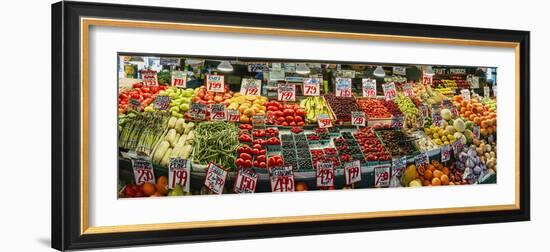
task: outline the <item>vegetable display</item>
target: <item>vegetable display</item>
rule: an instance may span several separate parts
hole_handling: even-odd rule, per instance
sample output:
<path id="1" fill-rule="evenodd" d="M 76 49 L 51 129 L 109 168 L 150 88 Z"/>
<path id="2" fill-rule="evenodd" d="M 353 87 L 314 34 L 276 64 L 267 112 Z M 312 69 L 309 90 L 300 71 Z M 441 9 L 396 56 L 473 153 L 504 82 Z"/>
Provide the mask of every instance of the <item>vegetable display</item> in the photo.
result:
<path id="1" fill-rule="evenodd" d="M 237 135 L 239 131 L 237 126 L 235 124 L 224 122 L 205 122 L 198 125 L 195 130 L 195 140 L 193 146 L 193 162 L 197 164 L 206 165 L 210 163 L 215 163 L 223 167 L 228 170 L 231 170 L 235 168 L 235 152 L 239 146 Z"/>

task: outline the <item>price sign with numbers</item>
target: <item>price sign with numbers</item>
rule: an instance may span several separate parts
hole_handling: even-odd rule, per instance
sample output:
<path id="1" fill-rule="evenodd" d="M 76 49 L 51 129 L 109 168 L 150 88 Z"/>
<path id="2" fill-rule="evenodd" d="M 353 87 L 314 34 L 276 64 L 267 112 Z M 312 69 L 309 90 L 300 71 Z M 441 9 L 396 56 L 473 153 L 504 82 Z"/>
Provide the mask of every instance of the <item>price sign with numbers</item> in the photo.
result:
<path id="1" fill-rule="evenodd" d="M 393 69 L 393 74 L 398 75 L 406 75 L 406 67 L 402 67 L 394 66 Z"/>
<path id="2" fill-rule="evenodd" d="M 450 160 L 450 151 L 451 147 L 447 144 L 446 144 L 441 147 L 441 162 L 445 162 Z"/>
<path id="3" fill-rule="evenodd" d="M 278 92 L 278 101 L 295 101 L 296 89 L 295 84 L 287 83 L 279 83 L 278 86 L 277 90 Z"/>
<path id="4" fill-rule="evenodd" d="M 254 126 L 264 126 L 266 122 L 266 119 L 265 115 L 256 115 L 251 118 L 251 124 Z"/>
<path id="5" fill-rule="evenodd" d="M 402 86 L 404 94 L 409 97 L 410 97 L 414 96 L 414 92 L 412 86 L 412 84 L 410 83 L 403 83 L 403 86 Z"/>
<path id="6" fill-rule="evenodd" d="M 142 110 L 141 109 L 141 104 L 139 100 L 133 99 L 129 99 L 128 108 L 138 111 Z"/>
<path id="7" fill-rule="evenodd" d="M 172 86 L 180 88 L 186 88 L 187 74 L 186 72 L 182 71 L 173 71 L 171 75 L 172 85 Z"/>
<path id="8" fill-rule="evenodd" d="M 180 185 L 185 192 L 190 192 L 190 162 L 187 160 L 179 158 L 170 158 L 169 163 L 169 181 L 168 186 L 171 190 L 177 186 L 175 185 Z"/>
<path id="9" fill-rule="evenodd" d="M 390 83 L 383 84 L 383 89 L 385 100 L 390 101 L 388 100 L 393 100 L 397 97 L 397 93 L 396 88 L 394 82 L 390 82 Z"/>
<path id="10" fill-rule="evenodd" d="M 402 175 L 406 165 L 407 160 L 405 155 L 403 157 L 395 159 L 392 159 L 391 172 L 391 176 L 400 178 Z"/>
<path id="11" fill-rule="evenodd" d="M 461 150 L 462 152 L 463 145 L 462 141 L 459 139 L 458 139 L 452 143 L 453 153 L 455 157 L 456 158 L 460 152 Z"/>
<path id="12" fill-rule="evenodd" d="M 401 115 L 400 117 L 396 117 L 392 118 L 391 123 L 391 128 L 396 128 L 398 129 L 403 128 L 404 124 L 404 119 Z"/>
<path id="13" fill-rule="evenodd" d="M 247 168 L 240 168 L 237 173 L 236 176 L 233 191 L 236 193 L 254 193 L 256 189 L 258 177 L 258 175 L 253 169 Z"/>
<path id="14" fill-rule="evenodd" d="M 319 161 L 318 163 L 317 161 L 316 177 L 316 181 L 317 187 L 321 187 L 321 188 L 325 187 L 334 186 L 334 178 L 335 176 L 334 169 L 332 161 L 325 162 L 321 161 Z"/>
<path id="15" fill-rule="evenodd" d="M 387 163 L 389 164 L 382 164 L 374 166 L 374 186 L 377 187 L 388 187 L 390 183 L 390 176 L 391 164 Z"/>
<path id="16" fill-rule="evenodd" d="M 206 119 L 206 115 L 208 107 L 206 104 L 192 102 L 189 110 L 189 114 L 191 118 L 198 120 L 202 120 Z"/>
<path id="17" fill-rule="evenodd" d="M 155 100 L 154 101 L 154 108 L 157 110 L 166 110 L 170 108 L 170 106 L 171 98 L 168 96 L 156 96 Z"/>
<path id="18" fill-rule="evenodd" d="M 207 91 L 214 92 L 224 92 L 225 88 L 224 83 L 224 76 L 222 75 L 218 75 L 208 74 L 207 76 L 206 74 L 207 84 Z"/>
<path id="19" fill-rule="evenodd" d="M 466 101 L 470 101 L 471 97 L 470 90 L 466 89 L 462 89 L 461 92 L 460 90 L 462 98 Z"/>
<path id="20" fill-rule="evenodd" d="M 489 98 L 490 98 L 490 90 L 489 86 L 484 86 L 484 97 Z"/>
<path id="21" fill-rule="evenodd" d="M 472 132 L 474 136 L 475 139 L 480 139 L 480 126 L 478 125 L 474 125 L 473 128 Z"/>
<path id="22" fill-rule="evenodd" d="M 451 100 L 443 100 L 441 105 L 442 107 L 450 110 L 454 118 L 454 116 L 458 116 L 458 110 L 454 104 Z"/>
<path id="23" fill-rule="evenodd" d="M 366 124 L 366 116 L 364 112 L 362 111 L 354 111 L 350 112 L 352 113 L 351 118 L 353 127 L 354 126 L 365 126 Z"/>
<path id="24" fill-rule="evenodd" d="M 429 169 L 428 168 L 429 162 L 429 157 L 427 153 L 422 153 L 415 156 L 415 164 L 418 170 L 419 169 L 423 168 L 425 170 Z"/>
<path id="25" fill-rule="evenodd" d="M 135 183 L 136 185 L 140 185 L 147 182 L 154 183 L 155 183 L 155 177 L 153 169 L 153 166 L 149 157 L 144 156 L 142 157 L 138 157 L 134 159 L 132 159 L 132 166 L 134 175 Z"/>
<path id="26" fill-rule="evenodd" d="M 320 78 L 305 78 L 303 81 L 303 95 L 306 96 L 319 96 L 320 94 L 320 84 L 322 81 L 322 79 Z"/>
<path id="27" fill-rule="evenodd" d="M 142 70 L 141 73 L 142 81 L 144 86 L 158 86 L 158 82 L 157 71 L 151 70 Z"/>
<path id="28" fill-rule="evenodd" d="M 438 127 L 442 127 L 443 125 L 443 119 L 441 115 L 441 109 L 439 106 L 433 105 L 432 108 L 432 121 L 434 125 Z"/>
<path id="29" fill-rule="evenodd" d="M 272 192 L 292 192 L 295 190 L 295 186 L 293 173 L 292 166 L 286 166 L 284 167 L 268 167 L 268 169 L 270 180 L 270 184 Z"/>
<path id="30" fill-rule="evenodd" d="M 207 188 L 216 194 L 221 194 L 223 193 L 223 189 L 227 178 L 228 172 L 224 169 L 216 164 L 210 163 L 208 166 L 204 184 Z"/>
<path id="31" fill-rule="evenodd" d="M 317 116 L 318 118 L 318 124 L 319 128 L 328 128 L 333 126 L 332 121 L 329 116 L 328 114 L 321 114 Z"/>
<path id="32" fill-rule="evenodd" d="M 425 85 L 430 85 L 431 87 L 433 80 L 433 76 L 429 75 L 423 74 L 422 79 L 422 84 Z"/>
<path id="33" fill-rule="evenodd" d="M 376 80 L 367 78 L 368 79 L 362 79 L 362 91 L 363 97 L 372 98 L 376 98 L 377 89 L 376 86 Z"/>
<path id="34" fill-rule="evenodd" d="M 420 114 L 423 117 L 428 117 L 428 111 L 429 113 L 427 105 L 423 104 L 422 104 L 419 106 Z"/>
<path id="35" fill-rule="evenodd" d="M 240 120 L 240 112 L 236 109 L 228 109 L 227 112 L 228 122 L 239 122 Z"/>
<path id="36" fill-rule="evenodd" d="M 210 120 L 215 121 L 226 121 L 227 119 L 227 117 L 226 108 L 224 104 L 211 104 L 210 107 Z"/>
<path id="37" fill-rule="evenodd" d="M 351 97 L 352 95 L 352 82 L 351 78 L 335 78 L 336 88 L 336 96 L 339 97 Z"/>
<path id="38" fill-rule="evenodd" d="M 348 162 L 344 163 L 344 173 L 345 181 L 346 185 L 350 185 L 354 183 L 359 182 L 361 179 L 360 161 L 358 160 L 354 160 L 356 161 Z"/>
<path id="39" fill-rule="evenodd" d="M 242 79 L 241 87 L 240 92 L 243 95 L 251 95 L 255 96 L 260 95 L 261 91 L 261 87 L 262 81 L 257 79 Z"/>

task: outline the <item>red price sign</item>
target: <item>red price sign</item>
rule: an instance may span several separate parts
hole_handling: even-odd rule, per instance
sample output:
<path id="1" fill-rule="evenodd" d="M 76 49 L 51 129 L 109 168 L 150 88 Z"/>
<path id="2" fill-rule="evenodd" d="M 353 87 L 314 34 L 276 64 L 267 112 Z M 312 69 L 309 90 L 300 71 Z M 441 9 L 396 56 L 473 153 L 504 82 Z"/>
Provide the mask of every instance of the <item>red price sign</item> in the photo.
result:
<path id="1" fill-rule="evenodd" d="M 415 157 L 415 164 L 418 170 L 422 169 L 427 170 L 428 168 L 429 162 L 429 158 L 427 154 L 428 153 L 421 153 Z"/>
<path id="2" fill-rule="evenodd" d="M 287 166 L 285 167 L 268 167 L 268 169 L 270 180 L 270 184 L 272 192 L 292 192 L 295 190 L 295 186 L 293 173 L 292 166 Z"/>
<path id="3" fill-rule="evenodd" d="M 229 109 L 228 111 L 227 109 L 228 122 L 239 122 L 240 120 L 240 112 L 236 109 Z"/>
<path id="4" fill-rule="evenodd" d="M 225 91 L 224 82 L 224 76 L 222 75 L 212 75 L 210 74 L 206 76 L 207 78 L 207 91 L 216 92 L 223 92 Z"/>
<path id="5" fill-rule="evenodd" d="M 433 76 L 429 75 L 423 74 L 422 80 L 422 84 L 425 85 L 430 85 L 431 87 L 433 80 Z"/>
<path id="6" fill-rule="evenodd" d="M 295 101 L 295 97 L 296 91 L 295 84 L 283 83 L 279 83 L 278 86 L 278 101 Z"/>
<path id="7" fill-rule="evenodd" d="M 225 121 L 227 120 L 226 109 L 224 104 L 211 104 L 210 107 L 211 111 L 210 112 L 210 119 L 213 121 Z"/>
<path id="8" fill-rule="evenodd" d="M 236 193 L 254 193 L 256 189 L 258 176 L 256 172 L 253 170 L 249 168 L 242 168 L 238 170 L 235 180 L 233 191 Z"/>
<path id="9" fill-rule="evenodd" d="M 409 97 L 410 97 L 414 96 L 414 92 L 412 86 L 412 84 L 410 83 L 404 83 L 402 87 L 403 89 L 404 94 Z"/>
<path id="10" fill-rule="evenodd" d="M 207 173 L 206 173 L 204 185 L 213 192 L 217 194 L 221 194 L 223 193 L 223 189 L 227 178 L 228 172 L 216 164 L 210 163 L 208 166 Z"/>
<path id="11" fill-rule="evenodd" d="M 333 126 L 332 124 L 332 120 L 330 118 L 327 114 L 322 114 L 318 115 L 318 122 L 319 128 L 328 128 Z"/>
<path id="12" fill-rule="evenodd" d="M 354 160 L 356 161 L 348 162 L 344 163 L 344 174 L 346 186 L 360 181 L 361 179 L 360 161 L 358 160 Z"/>
<path id="13" fill-rule="evenodd" d="M 336 85 L 336 96 L 339 97 L 350 97 L 352 96 L 352 92 L 351 88 L 352 86 L 352 82 L 351 78 L 337 78 L 335 79 Z"/>
<path id="14" fill-rule="evenodd" d="M 146 182 L 155 183 L 155 178 L 152 164 L 149 158 L 147 157 L 139 157 L 135 159 L 132 159 L 132 164 L 134 175 L 136 185 L 140 185 Z"/>
<path id="15" fill-rule="evenodd" d="M 362 91 L 363 97 L 374 98 L 376 97 L 377 90 L 376 85 L 376 80 L 374 79 L 362 79 Z"/>
<path id="16" fill-rule="evenodd" d="M 317 164 L 316 175 L 317 187 L 325 187 L 334 186 L 334 177 L 335 177 L 333 165 L 332 161 L 326 162 L 319 161 Z"/>
<path id="17" fill-rule="evenodd" d="M 388 187 L 390 183 L 390 174 L 391 164 L 380 164 L 382 165 L 378 165 L 374 166 L 374 177 L 375 181 L 374 186 L 377 187 Z"/>
<path id="18" fill-rule="evenodd" d="M 391 171 L 391 176 L 400 178 L 402 175 L 406 165 L 407 160 L 405 155 L 404 157 L 398 158 L 399 159 L 394 159 L 392 160 Z"/>
<path id="19" fill-rule="evenodd" d="M 190 192 L 190 163 L 188 160 L 177 158 L 170 158 L 169 163 L 169 182 L 168 186 L 171 190 L 177 186 L 175 185 L 180 185 L 185 192 Z"/>
<path id="20" fill-rule="evenodd" d="M 186 88 L 186 84 L 187 76 L 186 72 L 182 71 L 173 71 L 171 77 L 172 82 L 172 86 L 180 88 Z"/>
<path id="21" fill-rule="evenodd" d="M 441 147 L 441 162 L 446 162 L 450 160 L 450 146 L 447 144 L 446 144 Z"/>
<path id="22" fill-rule="evenodd" d="M 393 82 L 391 82 L 382 85 L 385 98 L 385 100 L 393 100 L 397 97 L 397 93 L 395 85 Z"/>
<path id="23" fill-rule="evenodd" d="M 142 81 L 144 86 L 158 86 L 158 84 L 157 71 L 151 70 L 142 70 L 141 73 Z"/>
<path id="24" fill-rule="evenodd" d="M 320 94 L 320 84 L 322 81 L 322 79 L 320 78 L 305 78 L 303 81 L 303 95 L 306 96 L 319 96 Z"/>
<path id="25" fill-rule="evenodd" d="M 365 126 L 366 122 L 366 116 L 364 112 L 360 111 L 352 111 L 352 116 L 351 114 L 352 125 L 355 126 Z"/>
<path id="26" fill-rule="evenodd" d="M 261 80 L 255 79 L 242 79 L 241 88 L 240 93 L 243 95 L 251 95 L 255 96 L 260 95 L 261 89 L 261 84 L 262 84 Z"/>

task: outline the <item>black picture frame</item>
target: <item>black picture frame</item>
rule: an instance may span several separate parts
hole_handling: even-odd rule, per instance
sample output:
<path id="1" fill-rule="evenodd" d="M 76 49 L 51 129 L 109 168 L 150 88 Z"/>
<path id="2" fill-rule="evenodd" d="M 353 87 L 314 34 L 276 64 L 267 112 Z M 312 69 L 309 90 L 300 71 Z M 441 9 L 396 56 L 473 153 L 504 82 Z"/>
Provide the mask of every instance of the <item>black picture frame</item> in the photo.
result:
<path id="1" fill-rule="evenodd" d="M 66 1 L 52 4 L 52 185 L 51 189 L 52 193 L 52 247 L 59 250 L 65 250 L 150 244 L 260 238 L 320 234 L 458 225 L 520 221 L 528 221 L 530 217 L 530 66 L 530 32 L 521 31 L 385 22 L 335 19 L 247 13 L 242 13 L 144 6 L 72 2 Z M 204 228 L 94 234 L 81 234 L 81 173 L 79 169 L 81 161 L 80 103 L 81 99 L 80 90 L 80 17 L 94 17 L 167 22 L 173 22 L 309 30 L 391 35 L 511 42 L 519 43 L 520 83 L 519 98 L 520 120 L 520 154 L 519 209 L 511 210 L 407 216 L 329 221 L 320 221 Z"/>

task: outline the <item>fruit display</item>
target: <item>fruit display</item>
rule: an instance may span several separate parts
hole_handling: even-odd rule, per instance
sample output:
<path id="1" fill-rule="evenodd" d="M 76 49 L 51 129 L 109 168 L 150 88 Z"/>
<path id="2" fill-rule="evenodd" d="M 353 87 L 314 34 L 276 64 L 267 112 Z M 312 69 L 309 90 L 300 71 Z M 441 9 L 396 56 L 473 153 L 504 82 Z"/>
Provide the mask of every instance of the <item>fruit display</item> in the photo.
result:
<path id="1" fill-rule="evenodd" d="M 473 142 L 473 146 L 475 146 L 477 154 L 481 157 L 480 158 L 482 163 L 486 164 L 487 168 L 487 169 L 491 169 L 494 172 L 496 172 L 496 144 L 495 142 L 491 143 L 489 143 L 484 140 L 474 140 Z"/>
<path id="2" fill-rule="evenodd" d="M 253 116 L 260 115 L 266 115 L 266 108 L 265 103 L 267 102 L 267 98 L 262 96 L 244 95 L 239 94 L 241 93 L 234 93 L 233 97 L 226 100 L 225 103 L 229 104 L 226 109 L 234 109 L 239 111 L 240 115 L 240 123 L 250 123 Z"/>
<path id="3" fill-rule="evenodd" d="M 359 99 L 358 98 L 357 103 L 360 109 L 365 112 L 367 118 L 371 119 L 383 119 L 390 118 L 393 116 L 392 115 L 388 109 L 384 104 L 381 99 Z"/>
<path id="4" fill-rule="evenodd" d="M 417 107 L 416 106 L 409 97 L 401 93 L 400 92 L 395 100 L 395 102 L 404 116 L 405 121 L 404 122 L 404 128 L 410 129 L 417 128 L 418 126 L 418 121 L 420 118 L 420 113 Z"/>
<path id="5" fill-rule="evenodd" d="M 430 105 L 442 104 L 441 103 L 442 101 L 447 99 L 447 97 L 439 92 L 438 92 L 434 90 L 429 86 L 420 84 L 416 84 L 412 86 L 415 93 L 422 101 L 424 103 L 430 107 Z"/>
<path id="6" fill-rule="evenodd" d="M 448 97 L 451 97 L 455 95 L 455 88 L 443 87 L 438 87 L 440 88 L 435 88 L 436 91 Z"/>
<path id="7" fill-rule="evenodd" d="M 312 97 L 308 97 L 303 99 L 300 103 L 300 107 L 304 109 L 306 113 L 305 120 L 306 123 L 308 123 L 312 124 L 317 123 L 317 116 L 323 114 L 328 114 L 330 119 L 334 119 L 334 118 L 327 105 L 324 98 L 319 96 L 314 96 Z"/>
<path id="8" fill-rule="evenodd" d="M 269 101 L 264 104 L 267 108 L 267 123 L 269 124 L 283 126 L 304 126 L 304 118 L 306 114 L 305 109 L 301 108 L 299 104 L 294 104 L 288 103 L 284 104 L 277 101 Z"/>
<path id="9" fill-rule="evenodd" d="M 149 105 L 153 102 L 159 92 L 166 89 L 166 86 L 158 86 L 146 87 L 139 83 L 134 83 L 131 90 L 126 90 L 119 93 L 118 98 L 118 114 L 122 114 L 126 113 L 130 109 L 132 109 L 131 102 L 137 101 L 139 105 L 139 111 L 142 111 Z"/>
<path id="10" fill-rule="evenodd" d="M 439 147 L 432 139 L 424 134 L 420 131 L 416 131 L 410 133 L 411 136 L 416 138 L 416 140 L 414 140 L 414 142 L 419 150 L 422 152 L 430 151 L 438 149 Z"/>
<path id="11" fill-rule="evenodd" d="M 221 165 L 227 170 L 231 170 L 235 168 L 235 153 L 240 144 L 237 137 L 239 132 L 238 128 L 235 124 L 224 122 L 205 122 L 198 125 L 195 130 L 195 140 L 193 146 L 192 158 L 194 163 L 202 165 L 207 165 L 210 163 L 215 163 Z"/>
<path id="12" fill-rule="evenodd" d="M 359 111 L 356 101 L 354 97 L 337 97 L 332 94 L 328 94 L 324 96 L 324 97 L 330 107 L 330 108 L 334 115 L 335 119 L 343 122 L 347 122 L 351 121 L 351 111 Z"/>
<path id="13" fill-rule="evenodd" d="M 159 96 L 167 96 L 171 98 L 170 106 L 169 110 L 172 116 L 179 118 L 183 118 L 184 113 L 188 111 L 190 106 L 191 100 L 194 93 L 194 89 L 182 89 L 174 87 L 170 87 L 163 90 L 158 93 Z M 149 104 L 143 111 L 150 112 L 154 111 L 153 104 Z"/>
<path id="14" fill-rule="evenodd" d="M 483 162 L 478 153 L 474 144 L 470 146 L 464 146 L 462 150 L 461 150 L 455 163 L 457 169 L 463 171 L 463 175 L 462 177 L 468 184 L 472 184 L 481 182 L 485 177 L 495 173 L 494 169 L 488 169 L 487 164 Z"/>
<path id="15" fill-rule="evenodd" d="M 445 129 L 432 125 L 431 126 L 424 128 L 424 132 L 433 142 L 435 144 L 439 146 L 444 145 L 448 145 L 452 143 L 457 139 L 460 139 L 464 144 L 468 143 L 464 135 L 463 136 L 464 127 L 458 127 L 458 129 L 453 126 L 447 126 Z M 461 119 L 457 119 L 455 124 L 460 126 Z"/>
<path id="16" fill-rule="evenodd" d="M 409 155 L 416 152 L 416 148 L 413 144 L 414 138 L 406 136 L 402 131 L 396 130 L 378 130 L 374 132 L 380 137 L 380 138 L 384 145 L 385 149 L 389 152 L 391 156 L 404 156 Z"/>
<path id="17" fill-rule="evenodd" d="M 224 92 L 215 92 L 207 91 L 206 86 L 205 87 L 204 85 L 200 87 L 195 89 L 195 91 L 193 95 L 192 102 L 208 104 L 218 104 L 223 103 L 228 99 L 232 98 L 234 94 L 234 92 L 230 90 L 229 90 L 228 86 L 224 86 Z"/>
<path id="18" fill-rule="evenodd" d="M 366 160 L 369 161 L 387 161 L 392 159 L 390 155 L 380 141 L 380 140 L 375 134 L 373 128 L 364 127 L 353 135 L 359 144 L 360 148 L 363 153 Z"/>
<path id="19" fill-rule="evenodd" d="M 462 96 L 453 96 L 453 101 L 459 111 L 461 117 L 473 122 L 476 125 L 480 126 L 480 134 L 483 136 L 487 136 L 496 133 L 496 126 L 497 122 L 496 115 L 496 109 L 487 107 L 480 102 L 476 99 L 472 99 L 469 101 L 464 100 Z"/>

